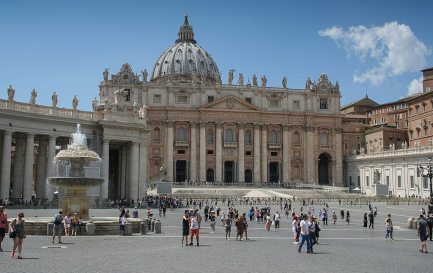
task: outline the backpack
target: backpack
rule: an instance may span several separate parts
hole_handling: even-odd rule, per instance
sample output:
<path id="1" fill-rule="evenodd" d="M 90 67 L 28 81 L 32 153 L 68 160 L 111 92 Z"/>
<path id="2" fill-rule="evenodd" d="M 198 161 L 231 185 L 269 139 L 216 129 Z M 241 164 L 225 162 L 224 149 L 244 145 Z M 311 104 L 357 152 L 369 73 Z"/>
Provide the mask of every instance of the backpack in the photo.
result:
<path id="1" fill-rule="evenodd" d="M 61 215 L 57 215 L 55 218 L 54 223 L 54 225 L 61 225 L 62 221 L 61 219 Z"/>

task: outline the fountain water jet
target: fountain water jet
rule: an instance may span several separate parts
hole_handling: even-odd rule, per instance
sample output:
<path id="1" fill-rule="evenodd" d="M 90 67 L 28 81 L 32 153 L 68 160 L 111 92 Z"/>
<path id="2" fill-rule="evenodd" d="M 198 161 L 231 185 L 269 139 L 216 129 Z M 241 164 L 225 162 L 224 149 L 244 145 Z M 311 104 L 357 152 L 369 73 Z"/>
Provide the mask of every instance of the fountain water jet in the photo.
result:
<path id="1" fill-rule="evenodd" d="M 88 188 L 101 185 L 105 179 L 101 178 L 89 177 L 85 171 L 85 167 L 91 164 L 99 163 L 101 160 L 98 154 L 87 149 L 87 140 L 85 135 L 81 133 L 80 124 L 77 124 L 77 131 L 71 135 L 71 141 L 66 150 L 61 150 L 56 156 L 54 161 L 57 171 L 57 177 L 49 177 L 48 180 L 51 184 L 65 188 L 65 194 L 61 201 L 63 211 L 66 213 L 76 212 L 84 220 L 89 220 L 89 214 L 90 200 L 87 194 Z M 60 166 L 65 168 L 60 176 L 59 169 Z"/>

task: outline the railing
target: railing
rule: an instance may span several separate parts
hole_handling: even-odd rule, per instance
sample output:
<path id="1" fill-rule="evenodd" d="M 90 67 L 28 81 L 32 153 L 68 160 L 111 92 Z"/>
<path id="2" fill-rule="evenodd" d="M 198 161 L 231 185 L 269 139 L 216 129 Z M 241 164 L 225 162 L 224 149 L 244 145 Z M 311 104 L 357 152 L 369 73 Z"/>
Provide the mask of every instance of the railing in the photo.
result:
<path id="1" fill-rule="evenodd" d="M 268 148 L 271 149 L 280 149 L 281 147 L 282 146 L 278 143 L 268 143 Z"/>
<path id="2" fill-rule="evenodd" d="M 332 149 L 332 145 L 329 145 L 325 144 L 327 145 L 323 144 L 320 144 L 320 149 Z"/>
<path id="3" fill-rule="evenodd" d="M 237 147 L 237 142 L 228 142 L 224 141 L 224 147 Z"/>
<path id="4" fill-rule="evenodd" d="M 189 146 L 189 145 L 188 141 L 175 141 L 175 146 Z"/>

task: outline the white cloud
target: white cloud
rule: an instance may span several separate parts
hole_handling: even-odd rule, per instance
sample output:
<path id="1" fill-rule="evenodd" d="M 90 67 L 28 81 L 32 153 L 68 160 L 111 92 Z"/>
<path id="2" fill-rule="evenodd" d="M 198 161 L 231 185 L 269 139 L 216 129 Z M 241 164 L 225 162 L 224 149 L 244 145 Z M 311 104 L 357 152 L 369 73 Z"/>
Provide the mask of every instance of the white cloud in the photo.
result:
<path id="1" fill-rule="evenodd" d="M 390 22 L 380 26 L 373 26 L 369 28 L 362 25 L 358 26 L 352 26 L 346 31 L 340 27 L 334 27 L 319 31 L 319 36 L 328 37 L 335 41 L 339 47 L 342 45 L 349 56 L 354 55 L 358 57 L 361 61 L 372 60 L 376 62 L 376 66 L 364 72 L 359 73 L 355 72 L 353 79 L 357 83 L 369 82 L 373 85 L 379 85 L 389 77 L 401 75 L 407 72 L 418 71 L 426 65 L 426 56 L 430 55 L 431 51 L 425 44 L 419 41 L 409 26 L 395 22 Z"/>
<path id="2" fill-rule="evenodd" d="M 418 79 L 416 79 L 412 80 L 408 86 L 408 96 L 418 93 L 422 92 L 423 90 L 423 78 L 422 76 Z"/>

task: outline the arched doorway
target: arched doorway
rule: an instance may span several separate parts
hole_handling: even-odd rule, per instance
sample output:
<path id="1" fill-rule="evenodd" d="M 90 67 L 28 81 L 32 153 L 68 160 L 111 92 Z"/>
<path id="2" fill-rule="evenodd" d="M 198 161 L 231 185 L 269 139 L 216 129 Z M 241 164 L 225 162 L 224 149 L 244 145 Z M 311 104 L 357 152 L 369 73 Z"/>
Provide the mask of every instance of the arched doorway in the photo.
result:
<path id="1" fill-rule="evenodd" d="M 252 183 L 252 173 L 251 169 L 247 169 L 246 171 L 245 169 L 245 183 Z"/>
<path id="2" fill-rule="evenodd" d="M 177 160 L 176 163 L 176 179 L 175 181 L 179 182 L 183 182 L 187 180 L 187 161 L 185 160 Z"/>
<path id="3" fill-rule="evenodd" d="M 206 182 L 214 182 L 214 170 L 212 169 L 207 169 L 206 176 Z"/>
<path id="4" fill-rule="evenodd" d="M 232 183 L 234 182 L 235 168 L 235 162 L 233 161 L 225 161 L 224 164 L 224 182 L 227 183 Z"/>
<path id="5" fill-rule="evenodd" d="M 319 160 L 318 167 L 318 178 L 319 185 L 328 185 L 330 184 L 331 164 L 331 159 L 332 159 L 330 155 L 326 153 L 322 153 L 321 155 L 320 153 L 318 160 Z"/>

